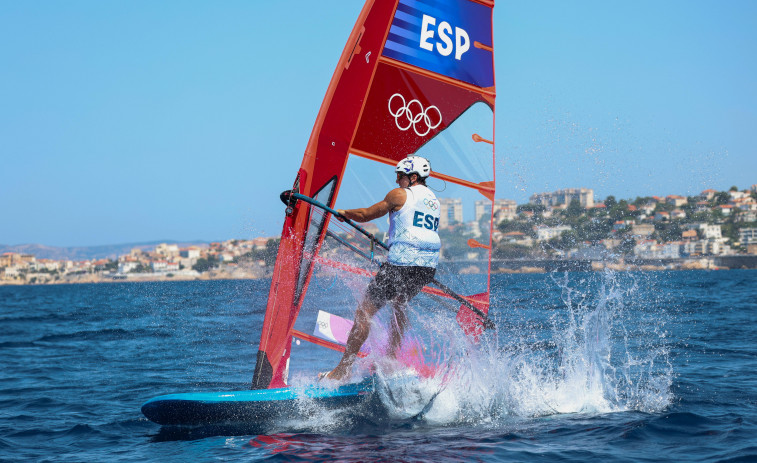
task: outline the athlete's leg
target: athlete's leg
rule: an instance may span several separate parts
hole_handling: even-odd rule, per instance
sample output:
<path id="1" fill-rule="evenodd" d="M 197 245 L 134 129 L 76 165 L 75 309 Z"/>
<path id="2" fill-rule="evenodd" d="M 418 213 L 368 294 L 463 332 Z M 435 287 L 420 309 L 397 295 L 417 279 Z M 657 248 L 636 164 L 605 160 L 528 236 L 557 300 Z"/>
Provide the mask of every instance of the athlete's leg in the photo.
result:
<path id="1" fill-rule="evenodd" d="M 393 301 L 393 314 L 391 326 L 390 339 L 388 354 L 393 357 L 396 357 L 404 336 L 404 334 L 408 324 L 408 320 L 406 312 L 407 304 L 403 298 L 398 298 Z"/>
<path id="2" fill-rule="evenodd" d="M 407 308 L 408 302 L 414 298 L 422 289 L 426 285 L 433 279 L 435 269 L 424 267 L 407 267 L 403 270 L 404 274 L 404 278 L 397 283 L 398 287 L 398 295 L 392 300 L 393 312 L 393 319 L 391 325 L 390 342 L 388 354 L 394 357 L 396 357 L 404 336 L 405 331 L 409 323 L 407 315 Z"/>
<path id="3" fill-rule="evenodd" d="M 332 380 L 342 380 L 348 376 L 359 351 L 369 334 L 371 319 L 380 308 L 371 301 L 370 297 L 366 297 L 357 309 L 353 326 L 348 336 L 345 351 L 342 358 L 339 363 L 326 377 Z"/>

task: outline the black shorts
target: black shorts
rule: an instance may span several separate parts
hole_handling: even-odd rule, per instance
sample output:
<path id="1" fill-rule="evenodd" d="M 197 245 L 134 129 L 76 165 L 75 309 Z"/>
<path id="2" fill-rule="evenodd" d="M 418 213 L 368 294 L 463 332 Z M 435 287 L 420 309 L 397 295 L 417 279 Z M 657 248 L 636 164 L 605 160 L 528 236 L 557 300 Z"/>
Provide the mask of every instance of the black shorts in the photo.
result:
<path id="1" fill-rule="evenodd" d="M 379 309 L 388 301 L 396 301 L 404 304 L 417 295 L 423 287 L 431 282 L 434 279 L 436 268 L 417 266 L 396 266 L 385 262 L 380 268 L 376 275 L 369 285 L 366 292 L 366 297 Z"/>

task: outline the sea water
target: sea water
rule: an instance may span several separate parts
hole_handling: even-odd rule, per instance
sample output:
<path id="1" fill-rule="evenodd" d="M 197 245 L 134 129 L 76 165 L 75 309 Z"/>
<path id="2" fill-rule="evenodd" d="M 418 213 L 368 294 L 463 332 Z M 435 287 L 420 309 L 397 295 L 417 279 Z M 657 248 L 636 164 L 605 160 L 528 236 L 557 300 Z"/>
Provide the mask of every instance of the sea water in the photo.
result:
<path id="1" fill-rule="evenodd" d="M 265 435 L 230 434 L 163 428 L 143 418 L 139 406 L 155 395 L 177 392 L 247 389 L 250 383 L 269 280 L 0 287 L 0 461 L 262 461 L 757 461 L 757 270 L 624 273 L 564 273 L 492 276 L 492 317 L 497 325 L 473 344 L 455 328 L 454 315 L 412 307 L 413 328 L 407 339 L 425 339 L 438 372 L 430 378 L 402 383 L 380 380 L 392 374 L 374 354 L 383 413 L 366 415 L 347 410 L 326 411 L 304 401 L 307 418 L 283 423 Z M 312 373 L 333 367 L 334 355 L 322 354 L 298 365 L 293 358 L 291 379 L 299 385 L 309 381 Z"/>

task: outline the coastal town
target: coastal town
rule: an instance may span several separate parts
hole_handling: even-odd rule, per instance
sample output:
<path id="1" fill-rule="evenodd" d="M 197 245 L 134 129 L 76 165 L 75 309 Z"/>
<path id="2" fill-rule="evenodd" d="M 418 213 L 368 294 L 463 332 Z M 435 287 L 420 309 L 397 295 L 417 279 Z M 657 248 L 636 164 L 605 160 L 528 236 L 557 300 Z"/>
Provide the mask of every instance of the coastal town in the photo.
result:
<path id="1" fill-rule="evenodd" d="M 695 197 L 678 195 L 639 197 L 633 200 L 617 200 L 612 196 L 595 201 L 593 189 L 576 188 L 533 194 L 525 205 L 506 199 L 474 201 L 474 220 L 464 221 L 464 202 L 458 198 L 440 198 L 440 236 L 443 244 L 441 258 L 444 262 L 460 264 L 467 273 L 481 272 L 491 228 L 493 272 L 540 272 L 556 267 L 548 263 L 583 262 L 583 269 L 652 270 L 718 269 L 733 268 L 719 264 L 725 256 L 743 256 L 736 268 L 752 268 L 757 259 L 757 184 L 742 190 L 734 186 L 727 191 L 705 190 Z M 162 243 L 151 249 L 134 248 L 128 254 L 87 260 L 48 259 L 26 253 L 5 252 L 0 255 L 0 284 L 49 284 L 127 281 L 228 279 L 256 279 L 270 276 L 278 247 L 278 237 L 259 237 L 252 239 L 237 239 L 190 246 Z M 367 224 L 366 228 L 380 238 L 385 237 L 376 225 Z"/>

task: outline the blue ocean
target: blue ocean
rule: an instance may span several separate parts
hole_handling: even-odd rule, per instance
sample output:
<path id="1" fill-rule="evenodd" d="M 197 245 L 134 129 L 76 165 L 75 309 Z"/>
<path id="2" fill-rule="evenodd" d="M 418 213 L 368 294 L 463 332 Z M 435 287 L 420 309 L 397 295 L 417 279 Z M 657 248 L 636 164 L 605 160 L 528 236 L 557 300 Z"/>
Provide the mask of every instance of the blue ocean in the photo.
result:
<path id="1" fill-rule="evenodd" d="M 385 417 L 311 410 L 306 419 L 278 424 L 263 434 L 214 432 L 204 429 L 162 427 L 145 419 L 139 409 L 146 400 L 167 393 L 248 389 L 250 385 L 270 281 L 211 281 L 0 287 L 0 461 L 431 461 L 634 461 L 757 461 L 757 270 L 716 271 L 558 273 L 492 276 L 492 317 L 497 325 L 473 345 L 458 341 L 453 313 L 412 306 L 413 329 L 435 339 L 436 359 L 449 368 L 443 389 L 435 392 L 422 416 L 403 416 L 402 401 L 388 405 Z M 313 373 L 330 369 L 338 357 L 329 352 L 298 362 L 295 348 L 289 379 L 300 384 L 315 380 Z M 327 308 L 337 294 L 350 291 L 324 279 L 320 306 Z"/>

